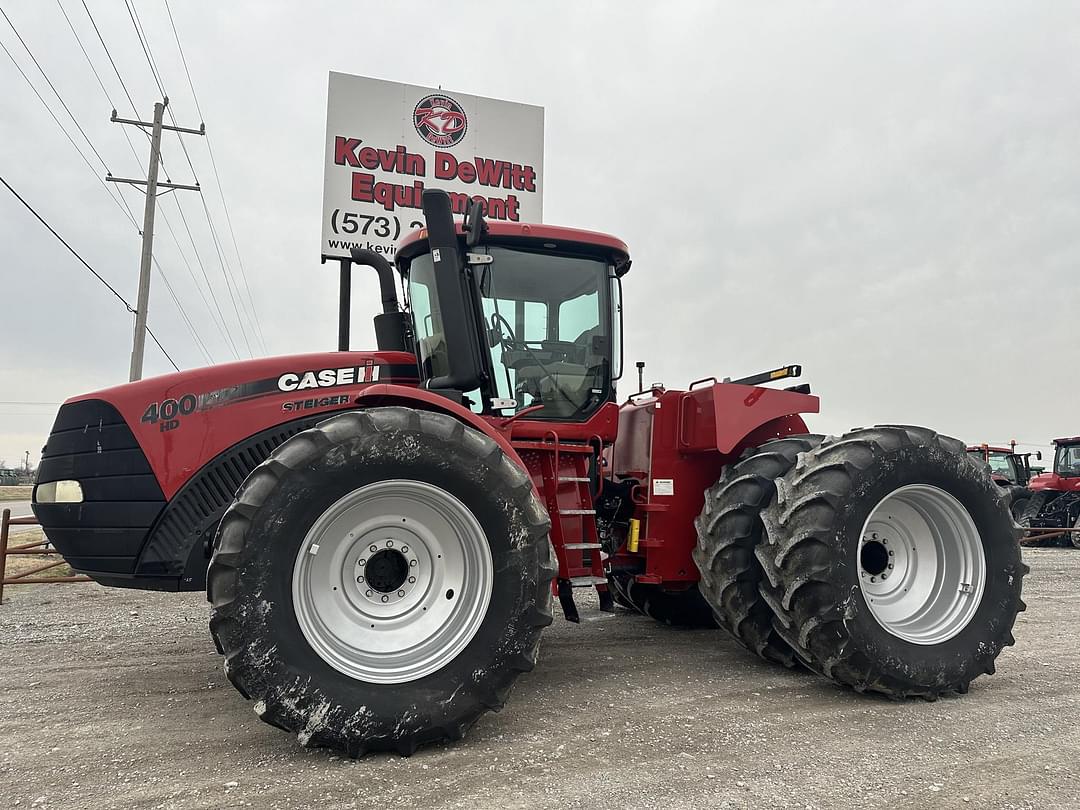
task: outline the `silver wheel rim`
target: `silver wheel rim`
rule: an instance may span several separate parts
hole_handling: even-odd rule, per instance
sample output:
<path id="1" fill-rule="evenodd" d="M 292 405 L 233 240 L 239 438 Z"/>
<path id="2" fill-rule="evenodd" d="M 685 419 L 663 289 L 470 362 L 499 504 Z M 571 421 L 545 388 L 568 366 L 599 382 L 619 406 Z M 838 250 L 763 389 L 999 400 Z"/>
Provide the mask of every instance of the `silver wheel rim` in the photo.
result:
<path id="1" fill-rule="evenodd" d="M 923 645 L 939 644 L 953 638 L 968 625 L 981 602 L 986 579 L 986 561 L 980 534 L 968 510 L 950 493 L 932 485 L 914 484 L 898 488 L 881 500 L 865 521 L 856 553 L 856 562 L 861 588 L 869 610 L 878 623 L 891 634 L 912 643 Z"/>
<path id="2" fill-rule="evenodd" d="M 486 614 L 492 591 L 493 565 L 487 537 L 473 513 L 456 497 L 436 486 L 414 480 L 390 480 L 362 486 L 339 499 L 316 520 L 302 542 L 293 568 L 292 593 L 296 621 L 309 644 L 326 663 L 354 679 L 375 683 L 399 683 L 419 679 L 442 668 L 459 655 L 478 630 Z"/>

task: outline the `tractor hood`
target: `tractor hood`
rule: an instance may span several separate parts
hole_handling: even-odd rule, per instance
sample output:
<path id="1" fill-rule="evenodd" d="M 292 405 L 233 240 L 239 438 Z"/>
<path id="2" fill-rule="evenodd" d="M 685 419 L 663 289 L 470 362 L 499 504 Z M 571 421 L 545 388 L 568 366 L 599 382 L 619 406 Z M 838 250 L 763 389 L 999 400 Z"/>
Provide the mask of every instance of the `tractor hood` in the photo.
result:
<path id="1" fill-rule="evenodd" d="M 72 567 L 105 584 L 168 590 L 202 588 L 209 544 L 222 513 L 247 475 L 281 443 L 332 414 L 351 407 L 363 389 L 386 381 L 415 386 L 417 378 L 414 356 L 401 352 L 337 352 L 266 358 L 170 374 L 74 397 L 61 407 L 42 455 L 32 507 L 48 536 Z"/>
<path id="2" fill-rule="evenodd" d="M 96 409 L 79 403 L 103 402 L 116 412 L 146 458 L 167 500 L 206 460 L 259 431 L 291 419 L 346 407 L 365 386 L 378 382 L 415 384 L 417 377 L 414 355 L 402 352 L 326 352 L 249 360 L 168 374 L 73 397 L 63 405 L 43 456 L 44 482 L 58 479 L 49 477 L 50 461 L 66 443 L 59 434 L 78 429 L 88 436 L 99 426 L 86 421 L 96 414 Z M 104 433 L 96 446 L 98 453 L 110 439 Z"/>

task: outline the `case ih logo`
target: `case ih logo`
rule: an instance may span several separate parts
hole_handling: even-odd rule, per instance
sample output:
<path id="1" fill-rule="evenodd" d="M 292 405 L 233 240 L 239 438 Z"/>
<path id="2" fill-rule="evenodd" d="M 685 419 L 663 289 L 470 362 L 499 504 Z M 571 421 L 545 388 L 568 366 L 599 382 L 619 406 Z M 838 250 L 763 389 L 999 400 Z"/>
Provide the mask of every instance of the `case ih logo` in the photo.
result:
<path id="1" fill-rule="evenodd" d="M 414 124 L 418 133 L 431 145 L 439 147 L 453 147 L 463 139 L 467 129 L 467 118 L 462 106 L 454 100 L 444 94 L 432 94 L 420 100 L 414 109 Z"/>

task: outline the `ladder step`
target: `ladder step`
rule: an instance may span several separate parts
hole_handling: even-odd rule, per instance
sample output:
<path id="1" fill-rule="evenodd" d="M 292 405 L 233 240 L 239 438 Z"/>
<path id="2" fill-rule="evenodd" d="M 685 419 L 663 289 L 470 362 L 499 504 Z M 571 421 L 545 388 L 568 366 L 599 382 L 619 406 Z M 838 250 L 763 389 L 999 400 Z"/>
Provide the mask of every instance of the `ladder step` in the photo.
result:
<path id="1" fill-rule="evenodd" d="M 579 577 L 572 577 L 570 580 L 571 586 L 575 588 L 582 587 L 589 587 L 608 583 L 606 577 L 586 576 L 581 576 Z"/>
<path id="2" fill-rule="evenodd" d="M 561 476 L 558 478 L 558 482 L 562 483 L 565 482 L 588 482 L 591 480 L 587 477 Z"/>
<path id="3" fill-rule="evenodd" d="M 563 548 L 580 550 L 585 549 L 598 549 L 602 548 L 601 543 L 568 543 L 563 545 Z"/>
<path id="4" fill-rule="evenodd" d="M 559 515 L 594 515 L 596 514 L 595 510 L 589 509 L 565 509 L 563 510 L 559 510 Z"/>

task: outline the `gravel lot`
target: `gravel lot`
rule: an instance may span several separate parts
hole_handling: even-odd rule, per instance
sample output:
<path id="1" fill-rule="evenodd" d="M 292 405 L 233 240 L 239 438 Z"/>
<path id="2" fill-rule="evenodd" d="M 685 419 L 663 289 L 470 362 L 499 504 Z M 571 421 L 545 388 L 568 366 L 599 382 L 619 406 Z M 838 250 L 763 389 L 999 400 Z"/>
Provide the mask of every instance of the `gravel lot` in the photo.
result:
<path id="1" fill-rule="evenodd" d="M 1010 807 L 1037 808 L 1076 807 L 1080 797 L 1080 701 L 1075 687 L 1080 664 L 1080 551 L 1049 549 L 1024 551 L 1032 570 L 1024 591 L 1030 608 L 1015 628 L 1018 644 L 1001 655 L 997 676 L 979 679 L 963 698 L 899 703 L 854 695 L 814 676 L 786 671 L 757 661 L 718 632 L 672 630 L 637 616 L 588 614 L 593 619 L 576 627 L 560 620 L 547 631 L 539 669 L 520 680 L 505 711 L 482 719 L 460 744 L 423 749 L 410 759 L 383 755 L 352 762 L 323 751 L 301 749 L 291 737 L 263 724 L 226 681 L 206 629 L 208 607 L 199 595 L 152 594 L 81 585 L 13 587 L 0 611 L 0 808 L 395 807 L 512 808 L 701 807 Z"/>

